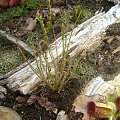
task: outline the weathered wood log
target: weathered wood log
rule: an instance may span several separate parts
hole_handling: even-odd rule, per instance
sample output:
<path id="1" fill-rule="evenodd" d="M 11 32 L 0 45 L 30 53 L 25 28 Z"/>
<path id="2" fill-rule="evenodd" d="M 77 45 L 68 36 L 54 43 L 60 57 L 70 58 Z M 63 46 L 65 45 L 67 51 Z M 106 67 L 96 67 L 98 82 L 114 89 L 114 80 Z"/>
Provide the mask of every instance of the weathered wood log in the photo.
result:
<path id="1" fill-rule="evenodd" d="M 67 44 L 68 43 L 70 37 L 70 44 L 68 49 L 70 57 L 72 57 L 81 52 L 83 53 L 84 52 L 87 50 L 94 50 L 99 46 L 101 42 L 101 38 L 104 37 L 105 34 L 104 34 L 106 30 L 109 26 L 110 25 L 117 22 L 120 22 L 120 7 L 118 3 L 117 5 L 113 7 L 106 13 L 102 12 L 91 18 L 83 23 L 79 25 L 71 32 L 66 33 L 67 35 L 66 39 L 65 39 Z M 15 91 L 18 90 L 22 93 L 25 94 L 31 93 L 38 85 L 41 85 L 42 81 L 37 76 L 31 69 L 28 64 L 28 66 L 27 66 L 14 74 L 8 78 L 8 82 L 9 82 L 7 86 L 11 89 Z M 50 45 L 54 58 L 56 58 L 62 54 L 62 46 L 61 37 L 60 37 Z M 35 61 L 30 64 L 35 68 L 36 68 L 36 64 Z M 51 58 L 48 51 L 48 61 L 51 62 Z M 56 47 L 57 49 L 57 54 L 56 51 Z"/>
<path id="2" fill-rule="evenodd" d="M 1 30 L 0 31 L 0 38 L 3 37 L 5 38 L 3 39 L 8 39 L 6 40 L 10 41 L 15 44 L 18 45 L 26 51 L 31 54 L 33 54 L 32 49 L 25 43 L 19 39 L 13 36 L 6 33 L 5 31 Z"/>

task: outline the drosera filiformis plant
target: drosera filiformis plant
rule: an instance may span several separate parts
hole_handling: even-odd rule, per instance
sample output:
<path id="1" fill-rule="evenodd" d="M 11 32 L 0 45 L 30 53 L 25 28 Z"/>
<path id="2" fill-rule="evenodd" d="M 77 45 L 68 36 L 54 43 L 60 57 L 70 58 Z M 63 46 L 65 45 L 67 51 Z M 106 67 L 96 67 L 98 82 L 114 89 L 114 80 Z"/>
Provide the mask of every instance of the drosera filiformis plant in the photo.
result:
<path id="1" fill-rule="evenodd" d="M 50 45 L 49 38 L 48 34 L 50 30 L 54 30 L 52 27 L 52 16 L 51 9 L 50 0 L 47 0 L 46 3 L 47 5 L 48 3 L 48 11 L 47 22 L 44 22 L 41 13 L 38 11 L 36 15 L 36 19 L 35 20 L 39 22 L 41 30 L 42 30 L 43 34 L 43 42 L 42 40 L 43 46 L 41 46 L 41 42 L 38 42 L 38 50 L 35 46 L 33 42 L 32 45 L 36 66 L 36 68 L 32 67 L 32 66 L 28 61 L 21 49 L 20 50 L 24 58 L 25 59 L 32 70 L 39 78 L 39 79 L 44 81 L 46 84 L 46 85 L 50 87 L 52 91 L 55 91 L 60 92 L 64 84 L 66 83 L 70 68 L 68 62 L 69 57 L 68 53 L 69 43 L 71 38 L 72 32 L 71 33 L 70 37 L 68 38 L 68 42 L 65 41 L 67 37 L 66 36 L 66 28 L 68 28 L 69 24 L 66 14 L 64 13 L 65 14 L 64 19 L 65 19 L 65 23 L 63 23 L 60 25 L 61 31 L 61 36 L 62 52 L 60 56 L 58 56 L 57 49 L 58 49 L 56 46 L 56 53 L 57 55 L 54 59 L 54 53 L 53 55 L 51 47 Z M 77 25 L 77 21 L 79 21 L 81 13 L 79 11 L 76 16 L 75 26 Z M 54 32 L 52 33 L 54 34 Z M 54 36 L 56 35 L 52 35 Z"/>
<path id="2" fill-rule="evenodd" d="M 39 78 L 39 79 L 44 81 L 49 88 L 53 91 L 55 91 L 60 92 L 60 91 L 66 80 L 67 75 L 68 77 L 68 72 L 66 68 L 67 57 L 67 53 L 68 45 L 65 41 L 65 28 L 63 23 L 61 26 L 61 31 L 62 41 L 61 39 L 62 47 L 62 54 L 60 59 L 58 59 L 58 54 L 56 59 L 54 56 L 50 47 L 49 38 L 48 34 L 50 29 L 51 29 L 52 24 L 51 19 L 51 9 L 50 0 L 47 0 L 48 8 L 48 16 L 47 27 L 44 23 L 43 19 L 41 15 L 38 10 L 36 17 L 36 21 L 38 21 L 43 32 L 43 43 L 44 47 L 42 49 L 41 43 L 42 42 L 38 43 L 38 53 L 37 50 L 33 43 L 32 44 L 33 51 L 36 65 L 36 69 L 34 69 L 28 61 L 26 57 L 21 49 L 20 50 L 24 58 L 27 62 L 30 67 L 33 71 Z M 57 49 L 56 47 L 56 51 L 57 53 Z M 51 72 L 54 71 L 54 73 Z"/>

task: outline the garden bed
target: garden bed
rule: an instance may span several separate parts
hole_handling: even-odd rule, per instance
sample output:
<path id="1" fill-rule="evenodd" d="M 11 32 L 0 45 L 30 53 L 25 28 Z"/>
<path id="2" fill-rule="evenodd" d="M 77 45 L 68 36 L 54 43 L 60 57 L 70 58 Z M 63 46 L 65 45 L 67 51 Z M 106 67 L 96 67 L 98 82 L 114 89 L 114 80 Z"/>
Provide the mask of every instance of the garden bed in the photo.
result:
<path id="1" fill-rule="evenodd" d="M 36 100 L 32 100 L 33 104 L 29 103 L 28 101 L 29 97 L 34 94 L 24 95 L 22 95 L 18 92 L 14 92 L 10 90 L 5 86 L 3 87 L 7 88 L 7 94 L 5 99 L 0 99 L 1 105 L 2 105 L 10 107 L 16 110 L 22 118 L 24 120 L 56 120 L 57 115 L 55 114 L 53 110 L 46 105 L 40 104 L 41 98 L 46 99 L 47 102 L 51 102 L 53 106 L 59 110 L 57 111 L 63 110 L 69 115 L 69 119 L 73 120 L 82 119 L 83 115 L 82 113 L 77 114 L 72 111 L 71 110 L 74 100 L 83 90 L 83 89 L 88 82 L 93 78 L 99 75 L 103 75 L 102 76 L 105 80 L 109 80 L 114 79 L 114 78 L 118 73 L 119 75 L 120 67 L 120 53 L 119 49 L 120 43 L 119 32 L 114 33 L 114 30 L 118 30 L 119 29 L 115 26 L 108 30 L 108 34 L 103 38 L 101 43 L 99 47 L 92 53 L 86 53 L 85 56 L 77 55 L 74 59 L 74 61 L 71 57 L 70 62 L 71 66 L 70 67 L 70 74 L 67 82 L 62 89 L 60 93 L 57 93 L 50 90 L 47 86 L 41 87 L 39 87 L 37 92 L 34 92 L 35 97 L 34 99 Z M 29 32 L 27 33 L 19 29 L 23 26 L 24 26 L 26 19 L 31 16 L 31 15 L 36 13 L 36 9 L 35 11 L 31 11 L 31 13 L 27 16 L 29 17 L 22 17 L 14 18 L 10 20 L 6 23 L 3 23 L 1 28 L 11 34 L 18 37 L 18 33 L 22 33 L 19 37 L 20 39 L 22 38 L 25 42 L 29 44 L 29 41 L 25 41 L 25 38 L 26 39 L 30 40 L 28 38 L 29 35 L 33 35 L 36 30 L 33 31 L 33 33 Z M 7 72 L 3 64 L 2 65 L 2 66 L 5 70 L 1 72 L 1 76 L 2 75 L 13 69 L 25 61 L 21 57 L 14 44 L 5 40 L 1 39 L 0 45 L 3 47 L 0 48 L 1 52 L 0 53 L 1 57 L 0 58 L 3 59 L 3 49 L 7 55 L 4 56 L 11 55 L 9 56 L 11 57 L 8 56 L 8 61 L 6 65 L 10 62 L 10 66 L 12 64 L 9 59 L 14 57 L 14 60 L 12 60 L 13 64 L 11 68 L 8 64 Z M 13 54 L 10 54 L 6 52 L 6 51 L 8 51 Z M 37 97 L 40 97 L 40 100 L 37 99 Z M 39 27 L 40 26 L 35 27 L 38 29 Z M 6 46 L 7 44 L 7 48 L 2 46 Z M 93 5 L 91 2 L 91 6 Z M 18 23 L 17 25 L 14 23 Z M 59 34 L 59 32 L 56 33 Z"/>
<path id="2" fill-rule="evenodd" d="M 88 54 L 87 56 L 83 58 L 79 57 L 72 61 L 71 71 L 71 75 L 69 80 L 63 88 L 63 89 L 59 94 L 57 93 L 52 92 L 49 88 L 44 87 L 40 88 L 39 89 L 35 95 L 39 96 L 43 96 L 56 105 L 58 110 L 63 110 L 71 116 L 69 116 L 72 120 L 76 119 L 76 120 L 81 116 L 82 118 L 82 113 L 77 115 L 77 114 L 73 112 L 72 115 L 70 110 L 72 106 L 71 106 L 74 101 L 74 100 L 80 93 L 83 89 L 83 88 L 86 84 L 90 80 L 95 77 L 99 75 L 102 75 L 105 80 L 110 80 L 112 79 L 119 73 L 120 69 L 120 52 L 118 52 L 113 55 L 112 52 L 120 45 L 120 41 L 118 38 L 114 38 L 114 40 L 110 43 L 108 43 L 106 42 L 110 40 L 108 39 L 104 39 L 101 45 L 96 51 L 95 53 Z M 3 102 L 3 105 L 10 107 L 11 107 L 17 111 L 23 119 L 24 120 L 39 120 L 39 119 L 43 120 L 47 120 L 51 119 L 52 120 L 56 120 L 56 114 L 51 111 L 46 111 L 46 109 L 38 104 L 37 102 L 32 104 L 33 105 L 27 105 L 26 102 L 28 99 L 30 95 L 26 96 L 21 96 L 20 94 L 11 92 L 8 89 L 8 94 L 7 94 L 5 102 Z M 19 97 L 21 97 L 20 101 L 18 100 L 16 99 Z M 22 102 L 21 101 L 24 100 L 24 103 Z"/>

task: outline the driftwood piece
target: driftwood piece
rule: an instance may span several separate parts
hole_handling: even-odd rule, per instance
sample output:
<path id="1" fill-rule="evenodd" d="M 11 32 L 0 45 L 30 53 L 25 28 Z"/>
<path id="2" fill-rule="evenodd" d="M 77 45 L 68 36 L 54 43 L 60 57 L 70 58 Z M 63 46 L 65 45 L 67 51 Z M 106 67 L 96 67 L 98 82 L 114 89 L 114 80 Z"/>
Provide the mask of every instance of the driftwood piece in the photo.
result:
<path id="1" fill-rule="evenodd" d="M 79 25 L 71 32 L 65 33 L 67 34 L 66 41 L 68 43 L 70 37 L 70 42 L 69 49 L 68 47 L 70 57 L 72 57 L 81 52 L 83 52 L 87 50 L 94 50 L 99 46 L 101 42 L 101 38 L 104 37 L 105 30 L 112 24 L 120 21 L 120 7 L 117 3 L 117 5 L 113 7 L 106 13 L 102 12 L 91 18 L 83 23 Z M 18 90 L 24 94 L 26 94 L 31 93 L 36 86 L 41 85 L 42 81 L 37 76 L 30 68 L 31 67 L 27 66 L 26 67 L 17 72 L 8 78 L 8 82 L 9 82 L 7 86 L 11 89 L 14 90 Z M 61 37 L 60 37 L 50 45 L 52 50 L 52 53 L 55 59 L 58 56 L 56 55 L 58 54 L 59 57 L 62 53 L 62 46 Z M 35 68 L 36 68 L 36 64 L 35 61 L 30 64 Z M 49 53 L 48 56 L 48 61 L 51 62 L 51 59 Z M 58 52 L 59 53 L 57 53 L 56 52 L 56 47 Z"/>
<path id="2" fill-rule="evenodd" d="M 4 31 L 0 30 L 0 38 L 3 37 L 8 40 L 17 45 L 18 45 L 26 51 L 31 54 L 33 54 L 32 49 L 25 43 L 19 39 L 13 36 L 8 34 Z"/>
<path id="3" fill-rule="evenodd" d="M 0 85 L 6 85 L 8 83 L 8 79 L 6 78 L 8 78 L 15 73 L 19 71 L 28 65 L 28 64 L 29 63 L 25 62 L 23 63 L 19 66 L 12 70 L 6 74 L 2 76 L 0 76 Z M 30 59 L 29 61 L 30 63 L 33 62 L 33 59 Z"/>

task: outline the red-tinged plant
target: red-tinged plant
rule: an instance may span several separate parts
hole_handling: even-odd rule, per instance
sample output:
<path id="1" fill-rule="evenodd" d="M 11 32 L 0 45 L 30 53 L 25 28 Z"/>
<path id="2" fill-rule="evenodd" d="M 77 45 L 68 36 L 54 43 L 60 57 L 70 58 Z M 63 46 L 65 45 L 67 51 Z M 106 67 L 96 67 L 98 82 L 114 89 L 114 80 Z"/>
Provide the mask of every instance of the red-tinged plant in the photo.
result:
<path id="1" fill-rule="evenodd" d="M 17 5 L 21 3 L 21 0 L 10 0 L 9 5 L 11 7 Z"/>
<path id="2" fill-rule="evenodd" d="M 10 7 L 20 4 L 20 3 L 26 1 L 24 0 L 4 0 L 0 2 L 0 8 L 5 8 L 10 6 Z"/>
<path id="3" fill-rule="evenodd" d="M 120 110 L 120 97 L 117 97 L 115 101 L 116 109 L 119 110 Z"/>
<path id="4" fill-rule="evenodd" d="M 95 103 L 92 101 L 91 101 L 87 103 L 87 113 L 89 116 L 89 120 L 91 120 L 92 116 L 93 118 L 95 114 L 96 107 Z"/>
<path id="5" fill-rule="evenodd" d="M 9 6 L 9 0 L 5 0 L 7 1 L 1 1 L 0 4 L 0 8 L 4 8 Z"/>

